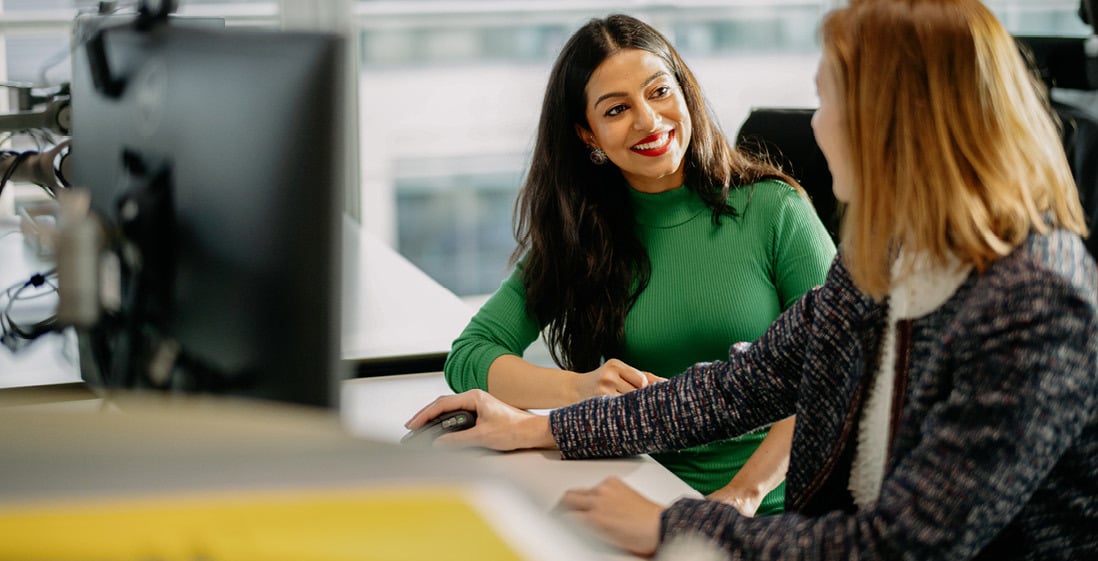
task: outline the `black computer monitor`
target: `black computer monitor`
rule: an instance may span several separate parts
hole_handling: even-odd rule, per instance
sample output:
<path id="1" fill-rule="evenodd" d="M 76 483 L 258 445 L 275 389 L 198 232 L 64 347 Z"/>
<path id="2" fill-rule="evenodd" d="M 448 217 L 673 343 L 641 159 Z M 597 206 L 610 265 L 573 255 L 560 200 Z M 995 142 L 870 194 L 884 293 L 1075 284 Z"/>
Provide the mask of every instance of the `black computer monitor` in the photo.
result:
<path id="1" fill-rule="evenodd" d="M 340 218 L 343 193 L 338 127 L 343 40 L 335 34 L 216 27 L 169 20 L 137 25 L 82 21 L 73 41 L 71 185 L 89 190 L 91 210 L 106 226 L 97 282 L 102 306 L 95 323 L 78 327 L 82 376 L 92 385 L 123 388 L 150 387 L 181 391 L 223 393 L 330 407 L 338 405 L 340 328 L 339 311 Z"/>

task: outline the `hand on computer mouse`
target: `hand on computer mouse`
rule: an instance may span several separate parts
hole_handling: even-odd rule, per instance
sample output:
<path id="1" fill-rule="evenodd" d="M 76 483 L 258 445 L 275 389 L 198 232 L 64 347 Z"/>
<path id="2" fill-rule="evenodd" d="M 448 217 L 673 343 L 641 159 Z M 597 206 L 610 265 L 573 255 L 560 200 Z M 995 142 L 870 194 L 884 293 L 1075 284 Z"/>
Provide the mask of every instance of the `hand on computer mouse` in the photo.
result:
<path id="1" fill-rule="evenodd" d="M 466 430 L 475 426 L 477 415 L 475 411 L 459 409 L 443 413 L 435 417 L 416 429 L 412 430 L 401 439 L 401 444 L 412 444 L 429 445 L 439 436 L 445 433 Z"/>
<path id="2" fill-rule="evenodd" d="M 535 448 L 556 448 L 546 416 L 533 414 L 504 403 L 483 390 L 472 390 L 459 394 L 439 397 L 419 411 L 404 426 L 414 431 L 447 412 L 462 410 L 476 413 L 475 425 L 469 429 L 437 435 L 433 444 L 437 446 L 454 447 L 482 447 L 502 451 Z"/>

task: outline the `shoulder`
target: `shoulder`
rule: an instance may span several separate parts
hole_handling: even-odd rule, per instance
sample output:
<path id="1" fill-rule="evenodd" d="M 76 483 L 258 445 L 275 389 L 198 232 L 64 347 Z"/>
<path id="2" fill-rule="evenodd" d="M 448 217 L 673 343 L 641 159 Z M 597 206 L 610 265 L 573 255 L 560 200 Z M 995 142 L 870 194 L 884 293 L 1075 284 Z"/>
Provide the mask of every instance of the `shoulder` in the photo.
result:
<path id="1" fill-rule="evenodd" d="M 829 261 L 835 250 L 834 243 L 811 202 L 803 191 L 781 180 L 768 179 L 734 189 L 728 201 L 737 211 L 744 225 L 767 233 L 776 248 L 788 243 L 807 244 L 826 254 Z"/>
<path id="2" fill-rule="evenodd" d="M 771 217 L 786 214 L 815 216 L 814 208 L 804 192 L 783 181 L 776 179 L 768 179 L 734 188 L 730 192 L 728 202 L 739 212 L 748 218 L 752 214 Z"/>
<path id="3" fill-rule="evenodd" d="M 1062 230 L 1054 230 L 1046 234 L 1034 233 L 1010 254 L 992 263 L 977 281 L 987 290 L 981 292 L 999 292 L 1016 291 L 1020 288 L 1028 287 L 1032 290 L 1038 290 L 1045 286 L 1047 290 L 1060 290 L 1074 293 L 1093 308 L 1098 302 L 1098 269 L 1080 237 L 1073 233 Z"/>
<path id="4" fill-rule="evenodd" d="M 1009 387 L 1015 396 L 1025 393 L 1092 394 L 1098 383 L 1098 371 L 1095 367 L 1098 349 L 1098 271 L 1078 236 L 1065 232 L 1053 232 L 1049 234 L 1035 234 L 1010 254 L 997 260 L 981 273 L 974 273 L 962 288 L 963 294 L 941 318 L 941 333 L 934 353 L 949 356 L 961 376 L 954 376 L 954 383 L 975 392 L 987 387 Z"/>
<path id="5" fill-rule="evenodd" d="M 1010 254 L 995 261 L 981 273 L 974 273 L 966 287 L 959 318 L 968 328 L 976 332 L 1011 330 L 1019 325 L 1036 327 L 1036 331 L 1053 333 L 1060 326 L 1074 325 L 1086 329 L 1094 329 L 1098 324 L 1098 269 L 1078 235 L 1063 231 L 1054 231 L 1047 234 L 1033 234 Z"/>
<path id="6" fill-rule="evenodd" d="M 736 187 L 730 190 L 729 197 L 729 203 L 738 207 L 737 203 L 746 202 L 779 206 L 803 200 L 807 201 L 802 192 L 784 181 L 777 179 L 767 179 L 757 182 Z"/>
<path id="7" fill-rule="evenodd" d="M 786 198 L 795 195 L 796 191 L 793 187 L 784 182 L 776 180 L 764 180 L 758 182 L 736 186 L 731 188 L 728 193 L 727 204 L 736 210 L 737 214 L 742 216 L 747 214 L 750 208 L 762 208 L 766 211 L 780 208 Z"/>

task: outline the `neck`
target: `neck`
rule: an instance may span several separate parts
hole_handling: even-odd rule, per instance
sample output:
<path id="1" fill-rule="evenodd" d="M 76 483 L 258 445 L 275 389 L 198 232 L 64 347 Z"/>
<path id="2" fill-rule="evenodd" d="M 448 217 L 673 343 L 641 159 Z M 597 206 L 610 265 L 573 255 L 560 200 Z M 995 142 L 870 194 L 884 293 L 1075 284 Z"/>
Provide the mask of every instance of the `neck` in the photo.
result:
<path id="1" fill-rule="evenodd" d="M 632 189 L 644 193 L 655 194 L 673 190 L 682 186 L 684 181 L 684 175 L 680 166 L 679 170 L 672 174 L 660 177 L 648 177 L 625 173 L 623 175 L 626 181 Z"/>

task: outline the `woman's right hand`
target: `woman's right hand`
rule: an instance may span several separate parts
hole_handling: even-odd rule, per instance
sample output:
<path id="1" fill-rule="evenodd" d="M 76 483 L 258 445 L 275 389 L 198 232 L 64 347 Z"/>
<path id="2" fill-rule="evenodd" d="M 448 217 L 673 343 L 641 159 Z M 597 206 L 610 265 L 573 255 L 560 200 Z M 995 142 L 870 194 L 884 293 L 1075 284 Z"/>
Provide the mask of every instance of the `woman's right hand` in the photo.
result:
<path id="1" fill-rule="evenodd" d="M 585 373 L 579 374 L 577 392 L 581 400 L 603 395 L 619 395 L 648 386 L 650 384 L 667 380 L 649 372 L 641 371 L 618 359 L 610 359 L 595 370 Z"/>
<path id="2" fill-rule="evenodd" d="M 475 389 L 459 394 L 439 397 L 415 414 L 404 426 L 410 430 L 418 428 L 437 416 L 449 411 L 462 410 L 475 411 L 477 415 L 475 426 L 465 430 L 444 434 L 434 440 L 434 445 L 442 447 L 483 447 L 502 451 L 535 448 L 557 448 L 556 443 L 552 437 L 547 416 L 533 414 L 506 404 L 484 391 Z"/>

